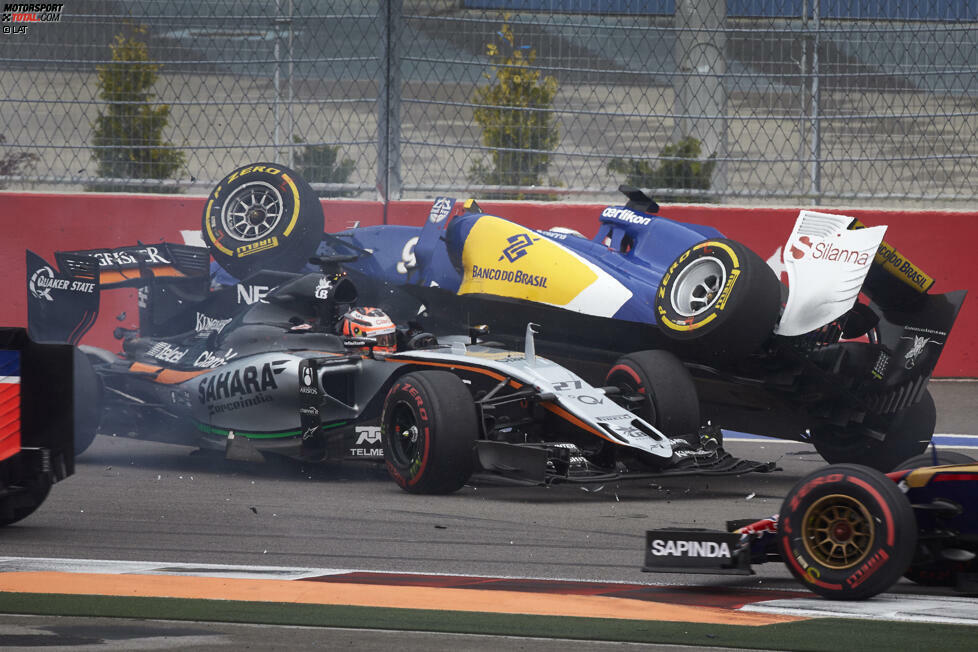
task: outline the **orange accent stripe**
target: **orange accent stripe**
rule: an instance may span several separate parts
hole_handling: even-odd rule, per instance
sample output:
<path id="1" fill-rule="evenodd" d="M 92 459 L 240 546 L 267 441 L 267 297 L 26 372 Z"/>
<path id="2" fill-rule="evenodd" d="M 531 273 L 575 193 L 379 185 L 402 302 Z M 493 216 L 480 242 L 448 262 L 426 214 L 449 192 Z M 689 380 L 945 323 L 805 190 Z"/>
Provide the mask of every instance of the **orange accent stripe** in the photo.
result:
<path id="1" fill-rule="evenodd" d="M 177 384 L 193 378 L 210 371 L 209 369 L 205 369 L 192 371 L 180 371 L 169 369 L 165 369 L 156 377 L 156 382 L 163 384 Z"/>
<path id="2" fill-rule="evenodd" d="M 385 361 L 402 363 L 409 362 L 427 366 L 448 368 L 455 369 L 461 369 L 489 376 L 501 382 L 505 377 L 502 375 L 484 368 L 471 366 L 462 364 L 450 363 L 431 362 L 421 359 L 414 359 L 402 358 L 396 359 L 386 358 Z M 510 380 L 509 385 L 516 389 L 523 387 L 522 383 Z"/>
<path id="3" fill-rule="evenodd" d="M 168 266 L 164 266 L 162 267 L 157 267 L 149 268 L 149 270 L 155 277 L 184 277 L 185 275 L 174 267 Z"/>
<path id="4" fill-rule="evenodd" d="M 168 369 L 158 366 L 154 366 L 138 362 L 133 362 L 130 366 L 129 370 L 133 372 L 142 373 L 158 373 L 154 381 L 163 384 L 177 384 L 198 376 L 211 370 L 208 369 L 197 370 L 191 371 L 183 371 Z"/>
<path id="5" fill-rule="evenodd" d="M 611 438 L 606 434 L 592 427 L 558 405 L 550 403 L 541 403 L 542 407 L 569 422 L 601 438 L 613 443 L 621 445 L 622 443 Z"/>
<path id="6" fill-rule="evenodd" d="M 36 572 L 0 572 L 0 591 L 10 592 L 137 597 L 161 597 L 226 601 L 281 602 L 300 604 L 345 605 L 401 609 L 407 605 L 417 608 L 453 612 L 482 612 L 510 614 L 704 623 L 755 626 L 808 620 L 803 617 L 745 612 L 718 607 L 684 605 L 606 596 L 538 594 L 512 591 L 335 583 L 157 575 L 113 575 L 88 573 Z"/>
<path id="7" fill-rule="evenodd" d="M 543 402 L 542 407 L 571 423 L 601 438 L 613 443 L 620 444 L 602 432 L 594 428 L 569 412 L 555 404 Z M 486 369 L 458 364 L 431 362 L 413 359 L 409 361 L 430 366 L 457 369 L 462 369 L 489 376 L 500 381 L 504 379 L 502 375 Z M 521 388 L 523 384 L 511 380 L 509 385 L 516 389 Z M 391 362 L 404 362 L 408 360 L 403 359 L 387 359 Z"/>
<path id="8" fill-rule="evenodd" d="M 133 372 L 144 373 L 156 373 L 163 369 L 159 366 L 154 366 L 143 363 L 137 362 L 133 362 L 130 366 L 129 370 Z"/>
<path id="9" fill-rule="evenodd" d="M 100 284 L 104 285 L 108 285 L 141 278 L 140 272 L 138 268 L 121 270 L 107 270 L 100 272 Z M 171 266 L 150 267 L 148 270 L 154 277 L 186 277 L 183 273 Z"/>

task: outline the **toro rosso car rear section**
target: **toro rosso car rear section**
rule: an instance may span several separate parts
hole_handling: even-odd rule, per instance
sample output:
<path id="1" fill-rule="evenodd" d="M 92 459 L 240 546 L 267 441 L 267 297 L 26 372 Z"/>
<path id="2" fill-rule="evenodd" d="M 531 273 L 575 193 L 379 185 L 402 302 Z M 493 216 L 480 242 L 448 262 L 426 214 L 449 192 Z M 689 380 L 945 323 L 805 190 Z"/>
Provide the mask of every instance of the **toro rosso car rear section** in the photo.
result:
<path id="1" fill-rule="evenodd" d="M 527 321 L 543 324 L 539 350 L 597 384 L 618 356 L 644 350 L 667 350 L 679 356 L 694 375 L 704 418 L 731 429 L 811 442 L 828 462 L 859 462 L 885 470 L 924 450 L 933 433 L 936 412 L 926 387 L 963 301 L 966 292 L 932 293 L 933 280 L 884 239 L 886 226 L 868 227 L 847 216 L 802 210 L 784 247 L 787 287 L 760 256 L 711 228 L 658 217 L 656 203 L 639 191 L 623 187 L 629 202 L 603 210 L 593 239 L 567 229 L 536 231 L 480 210 L 475 202 L 438 198 L 422 228 L 386 226 L 353 229 L 328 238 L 325 248 L 371 252 L 346 267 L 364 285 L 373 280 L 378 303 L 388 297 L 392 311 L 407 292 L 426 308 L 431 328 L 451 329 L 475 320 L 488 322 L 495 337 L 508 344 L 517 342 Z"/>
<path id="2" fill-rule="evenodd" d="M 76 362 L 82 367 L 76 371 L 82 380 L 91 381 L 93 377 L 86 375 L 85 361 L 77 359 L 74 347 L 63 345 L 39 344 L 30 340 L 22 328 L 0 328 L 0 525 L 9 525 L 31 515 L 45 500 L 53 484 L 74 473 L 73 435 L 77 420 L 82 427 L 94 425 L 83 404 L 76 402 L 73 377 Z"/>
<path id="3" fill-rule="evenodd" d="M 751 565 L 780 560 L 803 585 L 826 598 L 847 600 L 868 598 L 888 589 L 903 576 L 919 584 L 952 586 L 963 592 L 978 593 L 978 463 L 954 452 L 939 454 L 937 462 L 954 462 L 949 465 L 933 466 L 928 454 L 914 458 L 886 476 L 868 467 L 846 464 L 829 466 L 801 479 L 785 498 L 779 514 L 756 521 L 728 523 L 728 532 L 674 529 L 647 531 L 645 570 L 662 572 L 752 574 Z"/>

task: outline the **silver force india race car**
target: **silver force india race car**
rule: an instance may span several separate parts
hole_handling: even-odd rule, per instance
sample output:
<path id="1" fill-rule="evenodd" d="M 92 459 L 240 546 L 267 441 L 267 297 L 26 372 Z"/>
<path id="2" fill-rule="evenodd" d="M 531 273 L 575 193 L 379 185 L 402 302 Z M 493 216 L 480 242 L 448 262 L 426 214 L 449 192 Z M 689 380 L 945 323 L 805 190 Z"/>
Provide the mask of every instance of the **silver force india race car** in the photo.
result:
<path id="1" fill-rule="evenodd" d="M 778 515 L 751 522 L 729 522 L 727 532 L 675 529 L 647 531 L 645 571 L 696 573 L 752 574 L 751 565 L 780 560 L 803 585 L 829 599 L 851 600 L 868 598 L 888 589 L 903 576 L 922 585 L 950 586 L 967 593 L 978 594 L 978 464 L 961 453 L 943 451 L 933 456 L 929 453 L 905 461 L 898 470 L 885 475 L 865 466 L 848 464 L 827 466 L 801 479 L 786 496 Z"/>
<path id="2" fill-rule="evenodd" d="M 148 330 L 192 318 L 190 330 L 166 337 L 120 331 L 123 354 L 81 345 L 91 364 L 91 387 L 98 387 L 99 433 L 194 445 L 223 452 L 231 459 L 258 460 L 271 453 L 310 461 L 385 460 L 391 477 L 405 490 L 420 493 L 447 493 L 459 489 L 477 469 L 532 483 L 602 480 L 623 475 L 724 474 L 771 470 L 773 465 L 738 460 L 724 452 L 713 430 L 699 428 L 698 422 L 675 422 L 658 429 L 638 415 L 649 398 L 637 391 L 633 380 L 661 365 L 671 365 L 678 376 L 686 371 L 670 353 L 623 359 L 618 383 L 596 388 L 568 369 L 535 354 L 533 325 L 527 326 L 523 351 L 506 350 L 480 342 L 486 329 L 438 340 L 413 324 L 398 328 L 380 309 L 359 306 L 356 286 L 338 267 L 353 257 L 313 259 L 319 270 L 311 273 L 259 272 L 247 281 L 273 288 L 259 301 L 238 308 L 235 285 L 211 290 L 207 249 L 167 244 L 58 254 L 58 270 L 28 254 L 44 275 L 41 297 L 32 297 L 34 325 L 49 337 L 77 339 L 97 312 L 99 292 L 116 287 L 140 287 L 141 323 Z M 76 451 L 83 451 L 96 435 L 95 429 L 76 434 Z M 77 278 L 95 279 L 93 291 L 72 291 Z M 688 400 L 696 400 L 688 373 L 685 378 Z"/>

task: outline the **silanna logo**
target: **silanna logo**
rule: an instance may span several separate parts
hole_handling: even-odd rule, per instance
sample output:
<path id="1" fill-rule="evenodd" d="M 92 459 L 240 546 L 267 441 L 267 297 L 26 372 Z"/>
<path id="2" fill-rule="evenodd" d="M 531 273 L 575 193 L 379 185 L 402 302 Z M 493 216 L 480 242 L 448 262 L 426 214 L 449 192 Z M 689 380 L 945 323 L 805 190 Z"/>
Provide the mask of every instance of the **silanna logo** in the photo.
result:
<path id="1" fill-rule="evenodd" d="M 497 261 L 502 261 L 505 257 L 511 264 L 527 254 L 526 249 L 533 245 L 539 239 L 533 240 L 528 234 L 522 233 L 510 237 L 506 240 L 511 244 L 504 248 L 502 253 Z"/>
<path id="2" fill-rule="evenodd" d="M 824 260 L 830 262 L 848 263 L 861 266 L 868 264 L 871 255 L 875 254 L 875 248 L 865 251 L 842 249 L 822 240 L 814 242 L 809 236 L 803 235 L 790 245 L 789 251 L 794 260 L 801 260 L 807 256 L 813 260 Z"/>

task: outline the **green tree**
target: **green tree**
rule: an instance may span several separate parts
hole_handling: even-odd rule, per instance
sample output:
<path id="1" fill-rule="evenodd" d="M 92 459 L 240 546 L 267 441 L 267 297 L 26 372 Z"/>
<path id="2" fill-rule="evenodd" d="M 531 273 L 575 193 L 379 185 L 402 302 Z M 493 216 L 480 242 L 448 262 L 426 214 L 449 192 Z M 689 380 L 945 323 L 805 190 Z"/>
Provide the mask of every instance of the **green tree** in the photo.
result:
<path id="1" fill-rule="evenodd" d="M 711 154 L 705 161 L 701 159 L 701 144 L 698 139 L 688 136 L 674 144 L 666 145 L 661 152 L 658 167 L 646 160 L 617 158 L 610 161 L 607 166 L 610 173 L 625 174 L 625 184 L 641 188 L 694 189 L 707 189 L 711 188 L 712 174 L 716 164 L 715 155 Z M 704 195 L 678 195 L 656 198 L 663 202 L 688 201 L 701 201 L 709 199 Z"/>
<path id="2" fill-rule="evenodd" d="M 295 156 L 295 167 L 297 172 L 307 181 L 311 183 L 347 183 L 355 168 L 355 162 L 348 158 L 340 158 L 340 146 L 306 144 Z M 319 197 L 332 197 L 353 196 L 353 192 L 322 190 L 317 192 Z M 293 143 L 305 143 L 301 137 L 293 136 Z"/>
<path id="3" fill-rule="evenodd" d="M 550 110 L 558 89 L 558 82 L 553 76 L 541 76 L 541 71 L 531 68 L 536 59 L 535 49 L 516 45 L 511 25 L 504 22 L 499 33 L 500 39 L 498 43 L 489 43 L 485 49 L 491 63 L 491 73 L 484 74 L 490 84 L 476 89 L 473 100 L 477 107 L 474 111 L 474 119 L 482 129 L 482 143 L 491 149 L 491 167 L 480 161 L 471 166 L 469 178 L 474 182 L 490 185 L 532 186 L 541 185 L 551 159 L 549 152 L 555 150 L 559 142 L 559 132 L 555 116 Z M 522 198 L 522 194 L 503 193 L 495 196 L 502 198 Z"/>
<path id="4" fill-rule="evenodd" d="M 99 177 L 134 179 L 168 179 L 185 163 L 185 154 L 163 140 L 162 133 L 169 119 L 170 107 L 164 104 L 154 106 L 150 103 L 154 96 L 151 90 L 162 66 L 149 60 L 148 45 L 137 37 L 145 32 L 145 28 L 136 28 L 134 36 L 117 35 L 110 46 L 112 63 L 96 66 L 98 96 L 108 104 L 95 120 L 93 140 L 93 158 L 97 164 L 97 173 Z M 90 190 L 116 191 L 177 192 L 177 187 L 154 184 L 136 185 L 94 184 Z"/>
<path id="5" fill-rule="evenodd" d="M 2 177 L 13 176 L 30 172 L 34 169 L 39 159 L 38 155 L 32 152 L 18 151 L 8 151 L 8 148 L 4 147 L 0 156 L 0 189 L 6 189 L 9 183 Z M 0 133 L 0 145 L 6 144 L 6 137 Z"/>

